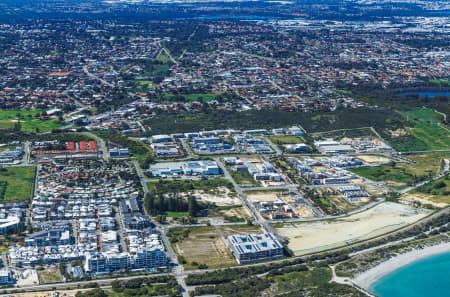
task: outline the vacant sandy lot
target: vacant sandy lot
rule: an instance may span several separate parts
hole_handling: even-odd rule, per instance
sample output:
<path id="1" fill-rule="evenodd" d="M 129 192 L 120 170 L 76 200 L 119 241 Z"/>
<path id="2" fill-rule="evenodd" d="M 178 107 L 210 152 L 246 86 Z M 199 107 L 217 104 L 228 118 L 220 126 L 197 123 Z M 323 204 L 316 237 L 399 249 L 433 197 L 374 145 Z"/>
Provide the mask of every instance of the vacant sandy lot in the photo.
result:
<path id="1" fill-rule="evenodd" d="M 399 204 L 387 202 L 379 205 L 364 212 L 339 219 L 306 223 L 290 224 L 286 224 L 282 227 L 275 229 L 279 234 L 289 239 L 289 248 L 297 255 L 301 255 L 337 247 L 368 239 L 394 230 L 414 222 L 426 216 L 429 212 L 425 210 L 420 210 Z"/>
<path id="2" fill-rule="evenodd" d="M 436 207 L 442 208 L 448 206 L 448 204 L 443 202 L 438 202 L 432 201 L 438 199 L 432 195 L 431 195 L 419 193 L 410 194 L 408 193 L 403 195 L 402 194 L 401 198 L 408 201 L 416 201 L 421 203 L 422 204 L 430 204 Z"/>
<path id="3" fill-rule="evenodd" d="M 306 207 L 299 207 L 297 213 L 298 215 L 303 218 L 310 218 L 314 217 L 314 213 L 313 212 L 310 208 Z"/>
<path id="4" fill-rule="evenodd" d="M 44 284 L 61 282 L 62 280 L 62 276 L 59 270 L 59 268 L 55 267 L 45 267 L 45 270 L 38 271 L 39 284 Z"/>
<path id="5" fill-rule="evenodd" d="M 220 211 L 221 214 L 226 216 L 233 217 L 233 216 L 241 218 L 250 219 L 252 218 L 252 216 L 249 210 L 245 207 L 240 207 L 238 208 L 232 208 L 228 210 L 226 210 Z"/>
<path id="6" fill-rule="evenodd" d="M 386 164 L 393 160 L 386 157 L 374 155 L 358 155 L 357 158 L 368 164 Z"/>
<path id="7" fill-rule="evenodd" d="M 239 156 L 239 159 L 244 160 L 246 160 L 252 163 L 261 163 L 264 161 L 260 158 L 262 157 L 257 157 L 243 156 Z"/>
<path id="8" fill-rule="evenodd" d="M 281 193 L 279 192 L 257 192 L 253 193 L 249 193 L 247 196 L 248 200 L 252 202 L 255 201 L 274 201 L 278 199 L 280 199 L 277 195 Z"/>
<path id="9" fill-rule="evenodd" d="M 189 234 L 189 237 L 175 244 L 176 253 L 184 257 L 188 263 L 196 262 L 199 264 L 207 264 L 209 268 L 225 267 L 234 265 L 235 261 L 225 244 L 217 232 L 214 227 L 203 227 L 197 229 Z M 185 268 L 197 268 L 186 265 Z"/>
<path id="10" fill-rule="evenodd" d="M 34 269 L 27 269 L 22 272 L 17 271 L 15 272 L 15 276 L 17 279 L 17 285 L 21 287 L 26 286 L 30 286 L 39 284 L 38 275 L 36 270 Z"/>
<path id="11" fill-rule="evenodd" d="M 365 186 L 365 190 L 373 197 L 381 197 L 385 196 L 388 192 L 388 190 L 384 188 L 377 186 L 371 185 L 367 185 L 369 186 Z"/>
<path id="12" fill-rule="evenodd" d="M 244 235 L 247 234 L 259 234 L 263 233 L 264 230 L 258 225 L 251 226 L 245 225 L 238 225 L 234 226 L 220 226 L 219 228 L 221 229 L 224 236 L 226 238 L 231 235 L 236 234 Z"/>
<path id="13" fill-rule="evenodd" d="M 224 187 L 218 187 L 214 189 L 214 193 L 208 193 L 202 190 L 198 190 L 184 193 L 180 193 L 180 195 L 186 198 L 189 196 L 194 196 L 199 200 L 205 202 L 210 202 L 214 203 L 219 206 L 241 205 L 242 201 L 237 197 L 236 193 L 232 193 L 228 188 Z M 167 194 L 166 197 L 170 197 Z"/>

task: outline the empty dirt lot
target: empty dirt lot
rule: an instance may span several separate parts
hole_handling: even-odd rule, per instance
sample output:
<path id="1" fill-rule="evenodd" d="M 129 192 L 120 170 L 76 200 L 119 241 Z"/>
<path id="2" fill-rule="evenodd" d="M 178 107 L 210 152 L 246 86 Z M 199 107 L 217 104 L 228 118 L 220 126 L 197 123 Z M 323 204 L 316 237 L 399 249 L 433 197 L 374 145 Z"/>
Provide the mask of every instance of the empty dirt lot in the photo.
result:
<path id="1" fill-rule="evenodd" d="M 238 234 L 242 235 L 249 234 L 261 234 L 263 233 L 263 229 L 258 225 L 251 226 L 245 225 L 239 225 L 235 226 L 220 226 L 220 230 L 221 229 L 224 236 L 227 237 L 234 234 Z"/>
<path id="2" fill-rule="evenodd" d="M 200 264 L 207 264 L 209 268 L 227 267 L 237 264 L 223 241 L 217 232 L 214 227 L 199 227 L 190 232 L 189 236 L 181 241 L 174 244 L 175 249 L 177 254 L 184 257 L 188 263 L 183 266 L 187 269 L 197 269 L 196 265 L 192 265 L 192 261 Z"/>
<path id="3" fill-rule="evenodd" d="M 285 224 L 276 228 L 276 230 L 280 235 L 289 238 L 289 248 L 297 255 L 301 255 L 320 251 L 338 247 L 364 240 L 387 233 L 412 223 L 426 216 L 430 212 L 425 210 L 415 209 L 404 205 L 387 202 L 376 206 L 366 211 L 343 218 L 323 221 L 305 223 L 289 224 Z"/>

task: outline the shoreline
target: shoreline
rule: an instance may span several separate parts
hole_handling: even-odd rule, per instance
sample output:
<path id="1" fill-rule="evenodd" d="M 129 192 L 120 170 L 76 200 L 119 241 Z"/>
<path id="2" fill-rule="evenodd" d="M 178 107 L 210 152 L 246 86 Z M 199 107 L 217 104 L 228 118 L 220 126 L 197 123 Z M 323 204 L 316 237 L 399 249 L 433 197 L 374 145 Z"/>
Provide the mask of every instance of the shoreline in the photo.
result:
<path id="1" fill-rule="evenodd" d="M 432 246 L 426 247 L 422 249 L 415 249 L 406 253 L 396 256 L 377 265 L 373 267 L 368 270 L 361 273 L 352 279 L 353 283 L 367 290 L 368 290 L 371 285 L 383 277 L 391 273 L 400 268 L 417 261 L 423 259 L 436 255 L 448 252 L 450 252 L 450 242 L 447 242 Z"/>

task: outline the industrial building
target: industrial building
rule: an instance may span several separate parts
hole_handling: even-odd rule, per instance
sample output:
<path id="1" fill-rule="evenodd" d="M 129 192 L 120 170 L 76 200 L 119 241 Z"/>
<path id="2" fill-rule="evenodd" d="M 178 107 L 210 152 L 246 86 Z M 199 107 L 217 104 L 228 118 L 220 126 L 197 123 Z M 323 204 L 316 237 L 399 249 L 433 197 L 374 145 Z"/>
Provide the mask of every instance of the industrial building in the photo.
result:
<path id="1" fill-rule="evenodd" d="M 283 181 L 282 177 L 281 176 L 276 170 L 269 162 L 265 161 L 259 166 L 256 165 L 246 160 L 245 159 L 244 164 L 244 165 L 248 170 L 251 176 L 257 181 L 261 181 L 263 180 L 279 182 Z"/>
<path id="2" fill-rule="evenodd" d="M 340 144 L 339 142 L 333 141 L 315 141 L 314 144 L 315 146 L 321 153 L 326 154 L 350 153 L 352 153 L 356 151 L 351 145 Z"/>
<path id="3" fill-rule="evenodd" d="M 164 177 L 189 176 L 209 176 L 220 175 L 221 173 L 219 166 L 215 162 L 211 161 L 193 161 L 189 162 L 174 162 L 160 163 L 152 165 L 149 170 L 152 177 Z"/>

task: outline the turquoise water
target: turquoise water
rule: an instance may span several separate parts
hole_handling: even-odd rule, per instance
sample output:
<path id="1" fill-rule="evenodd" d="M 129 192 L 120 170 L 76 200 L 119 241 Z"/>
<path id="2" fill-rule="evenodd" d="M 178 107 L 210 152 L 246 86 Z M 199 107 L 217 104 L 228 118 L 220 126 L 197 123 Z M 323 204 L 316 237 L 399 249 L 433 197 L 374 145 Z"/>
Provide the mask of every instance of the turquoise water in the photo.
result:
<path id="1" fill-rule="evenodd" d="M 450 92 L 403 92 L 398 94 L 399 95 L 415 95 L 428 97 L 443 96 L 450 96 Z"/>
<path id="2" fill-rule="evenodd" d="M 444 253 L 420 260 L 403 267 L 384 277 L 379 280 L 370 287 L 369 291 L 380 297 L 446 297 L 450 296 L 450 253 Z"/>

